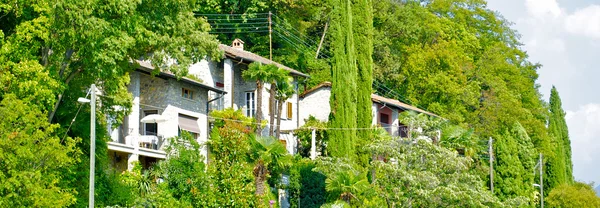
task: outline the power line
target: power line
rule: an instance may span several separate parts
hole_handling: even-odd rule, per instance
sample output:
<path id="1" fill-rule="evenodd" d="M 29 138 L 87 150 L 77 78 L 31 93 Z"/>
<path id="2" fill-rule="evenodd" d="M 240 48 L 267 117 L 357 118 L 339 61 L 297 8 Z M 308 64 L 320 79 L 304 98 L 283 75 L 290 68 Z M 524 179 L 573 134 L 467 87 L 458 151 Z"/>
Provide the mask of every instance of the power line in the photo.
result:
<path id="1" fill-rule="evenodd" d="M 218 18 L 216 19 L 205 19 L 208 21 L 240 21 L 257 20 L 268 20 L 268 18 Z"/>
<path id="2" fill-rule="evenodd" d="M 229 27 L 231 28 L 223 27 L 225 28 L 217 27 L 211 29 L 223 30 L 240 29 L 266 29 L 269 27 L 267 26 L 248 26 L 246 27 Z"/>
<path id="3" fill-rule="evenodd" d="M 198 13 L 194 13 L 195 16 L 241 16 L 248 15 L 246 16 L 257 15 L 267 15 L 270 13 L 251 13 L 235 14 L 206 14 Z"/>
<path id="4" fill-rule="evenodd" d="M 256 31 L 231 31 L 219 32 L 221 31 L 217 32 L 208 32 L 211 34 L 220 34 L 237 33 L 256 33 L 269 32 L 269 30 L 260 30 Z"/>
<path id="5" fill-rule="evenodd" d="M 212 25 L 213 24 L 218 26 L 221 25 L 234 25 L 232 26 L 239 25 L 268 25 L 268 22 L 245 22 L 235 23 L 231 23 L 227 22 L 229 23 L 208 23 Z"/>

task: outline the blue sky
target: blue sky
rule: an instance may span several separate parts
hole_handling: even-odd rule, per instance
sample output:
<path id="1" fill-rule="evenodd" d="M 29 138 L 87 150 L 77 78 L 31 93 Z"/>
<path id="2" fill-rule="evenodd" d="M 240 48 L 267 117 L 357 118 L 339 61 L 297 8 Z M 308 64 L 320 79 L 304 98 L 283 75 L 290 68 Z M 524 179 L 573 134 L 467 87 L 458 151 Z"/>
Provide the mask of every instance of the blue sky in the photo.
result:
<path id="1" fill-rule="evenodd" d="M 521 40 L 524 50 L 528 52 L 531 61 L 539 63 L 544 66 L 537 71 L 540 75 L 538 82 L 541 86 L 540 90 L 547 101 L 552 85 L 556 86 L 562 99 L 563 108 L 567 113 L 567 121 L 573 154 L 574 174 L 575 180 L 600 184 L 600 22 L 600 0 L 593 1 L 587 0 L 488 0 L 488 8 L 497 11 L 508 20 L 514 23 L 513 27 L 521 34 Z"/>

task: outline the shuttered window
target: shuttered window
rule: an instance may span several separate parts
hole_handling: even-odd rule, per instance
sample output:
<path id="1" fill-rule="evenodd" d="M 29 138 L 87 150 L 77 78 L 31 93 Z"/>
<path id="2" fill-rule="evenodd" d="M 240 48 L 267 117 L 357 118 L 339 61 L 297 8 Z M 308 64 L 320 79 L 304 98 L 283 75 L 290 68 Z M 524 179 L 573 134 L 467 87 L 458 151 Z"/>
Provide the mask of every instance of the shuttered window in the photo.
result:
<path id="1" fill-rule="evenodd" d="M 286 103 L 287 107 L 286 105 L 287 109 L 287 117 L 288 119 L 292 119 L 293 113 L 292 103 L 290 102 L 288 102 Z"/>

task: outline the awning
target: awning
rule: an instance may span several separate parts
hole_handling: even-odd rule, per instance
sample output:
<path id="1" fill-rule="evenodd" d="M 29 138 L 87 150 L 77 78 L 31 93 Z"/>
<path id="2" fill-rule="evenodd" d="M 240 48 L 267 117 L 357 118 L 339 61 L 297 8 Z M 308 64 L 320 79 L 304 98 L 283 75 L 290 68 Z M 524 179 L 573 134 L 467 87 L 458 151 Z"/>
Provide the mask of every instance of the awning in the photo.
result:
<path id="1" fill-rule="evenodd" d="M 200 133 L 200 130 L 198 122 L 197 123 L 198 118 L 188 116 L 180 114 L 179 115 L 179 119 L 178 117 L 179 125 L 180 129 L 191 132 L 196 133 Z"/>

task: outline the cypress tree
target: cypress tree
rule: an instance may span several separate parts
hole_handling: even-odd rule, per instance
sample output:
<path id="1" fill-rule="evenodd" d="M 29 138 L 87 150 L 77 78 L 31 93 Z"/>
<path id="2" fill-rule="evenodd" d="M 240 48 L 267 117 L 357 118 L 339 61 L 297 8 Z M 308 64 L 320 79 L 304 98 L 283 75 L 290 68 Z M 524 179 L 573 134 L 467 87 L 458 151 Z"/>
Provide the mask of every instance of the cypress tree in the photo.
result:
<path id="1" fill-rule="evenodd" d="M 568 128 L 565 119 L 565 113 L 562 108 L 562 103 L 556 88 L 553 86 L 550 97 L 550 115 L 548 127 L 548 131 L 552 138 L 552 146 L 554 155 L 550 157 L 547 163 L 546 174 L 548 175 L 545 183 L 548 189 L 549 190 L 561 184 L 573 182 L 572 169 L 571 153 L 570 140 L 568 136 Z"/>
<path id="2" fill-rule="evenodd" d="M 373 61 L 372 57 L 373 51 L 373 17 L 372 4 L 371 0 L 353 0 L 353 17 L 355 20 L 353 23 L 354 34 L 357 64 L 357 104 L 357 128 L 367 128 L 371 126 L 372 122 L 371 102 Z M 357 133 L 357 139 L 360 139 L 354 144 L 361 146 L 367 142 L 370 137 L 370 131 L 360 130 Z M 369 154 L 359 152 L 359 162 L 364 165 L 367 165 L 369 161 Z M 360 150 L 357 146 L 357 151 Z"/>
<path id="3" fill-rule="evenodd" d="M 332 0 L 332 20 L 331 25 L 333 42 L 332 40 L 333 61 L 332 68 L 332 89 L 330 103 L 332 111 L 330 116 L 331 128 L 349 128 L 344 130 L 332 130 L 329 132 L 330 140 L 328 147 L 328 152 L 335 157 L 355 157 L 355 148 L 354 143 L 356 139 L 356 131 L 351 129 L 356 128 L 357 122 L 357 113 L 356 106 L 357 102 L 356 95 L 357 71 L 353 36 L 352 21 L 352 4 L 351 0 Z"/>

